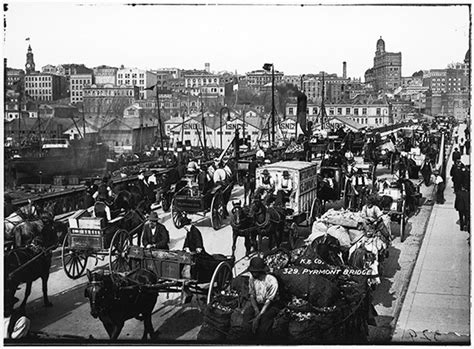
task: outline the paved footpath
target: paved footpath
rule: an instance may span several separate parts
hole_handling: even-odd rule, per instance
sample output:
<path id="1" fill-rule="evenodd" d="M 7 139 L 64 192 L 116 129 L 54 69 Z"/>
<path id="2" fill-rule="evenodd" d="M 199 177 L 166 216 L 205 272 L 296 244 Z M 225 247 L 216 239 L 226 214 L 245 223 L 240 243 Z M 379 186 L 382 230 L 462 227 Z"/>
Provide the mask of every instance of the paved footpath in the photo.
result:
<path id="1" fill-rule="evenodd" d="M 468 233 L 460 230 L 458 222 L 458 214 L 454 207 L 455 196 L 453 192 L 451 179 L 449 175 L 452 163 L 450 154 L 447 170 L 447 185 L 445 191 L 446 202 L 442 205 L 435 204 L 429 220 L 426 233 L 397 323 L 392 339 L 393 342 L 418 343 L 470 343 L 470 246 L 468 242 Z M 469 165 L 469 156 L 462 156 L 462 162 Z M 463 134 L 465 125 L 461 125 L 458 133 Z"/>

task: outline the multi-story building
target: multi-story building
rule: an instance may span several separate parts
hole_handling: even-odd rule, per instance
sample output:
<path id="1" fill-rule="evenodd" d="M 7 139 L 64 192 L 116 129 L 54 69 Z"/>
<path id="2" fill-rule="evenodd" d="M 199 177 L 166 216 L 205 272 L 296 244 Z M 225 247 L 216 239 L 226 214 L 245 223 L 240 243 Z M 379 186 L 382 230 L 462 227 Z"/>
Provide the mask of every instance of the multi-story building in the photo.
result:
<path id="1" fill-rule="evenodd" d="M 115 86 L 111 84 L 102 86 L 94 85 L 88 86 L 83 88 L 83 106 L 84 114 L 89 117 L 92 116 L 122 116 L 125 108 L 134 103 L 139 97 L 139 91 L 138 86 Z"/>
<path id="2" fill-rule="evenodd" d="M 30 73 L 25 76 L 25 91 L 29 96 L 35 100 L 44 101 L 52 101 L 67 97 L 67 90 L 66 79 L 61 76 L 53 74 L 35 73 Z"/>
<path id="3" fill-rule="evenodd" d="M 157 75 L 149 71 L 144 70 L 136 68 L 125 68 L 121 67 L 121 68 L 117 70 L 117 83 L 120 87 L 121 85 L 128 86 L 137 86 L 139 90 L 139 99 L 146 99 L 154 97 L 156 95 L 156 91 L 152 90 L 145 90 L 145 88 L 157 85 Z"/>
<path id="4" fill-rule="evenodd" d="M 365 72 L 365 82 L 372 85 L 375 90 L 393 90 L 400 86 L 402 82 L 401 77 L 402 59 L 401 52 L 395 53 L 385 51 L 385 43 L 381 36 L 377 43 L 373 67 Z"/>
<path id="5" fill-rule="evenodd" d="M 93 68 L 94 82 L 95 84 L 100 85 L 110 84 L 115 85 L 117 84 L 117 72 L 118 68 L 106 66 L 107 65 L 103 65 Z"/>
<path id="6" fill-rule="evenodd" d="M 284 75 L 282 78 L 282 82 L 289 84 L 290 84 L 297 86 L 300 90 L 301 86 L 301 83 L 303 76 L 297 75 Z"/>
<path id="7" fill-rule="evenodd" d="M 194 70 L 190 71 L 183 71 L 183 76 L 185 80 L 185 89 L 196 88 L 212 84 L 220 85 L 220 78 L 219 76 L 206 71 L 200 70 Z"/>
<path id="8" fill-rule="evenodd" d="M 5 88 L 9 87 L 11 88 L 18 84 L 23 87 L 25 72 L 21 69 L 6 68 L 6 78 L 7 86 L 5 86 Z"/>
<path id="9" fill-rule="evenodd" d="M 272 73 L 265 70 L 256 70 L 245 74 L 248 86 L 248 87 L 260 90 L 265 87 L 265 85 L 272 83 Z M 282 72 L 276 70 L 274 71 L 275 85 L 276 85 L 281 83 L 284 75 Z"/>
<path id="10" fill-rule="evenodd" d="M 347 118 L 360 124 L 365 126 L 372 127 L 386 125 L 391 123 L 391 108 L 389 102 L 382 100 L 377 100 L 373 101 L 356 101 L 352 103 L 343 103 L 325 104 L 326 116 L 339 116 Z M 320 105 L 314 104 L 307 104 L 307 114 L 308 120 L 315 122 L 320 122 Z M 297 104 L 288 104 L 286 108 L 286 115 L 291 116 L 296 116 L 297 110 Z"/>
<path id="11" fill-rule="evenodd" d="M 42 73 L 52 74 L 56 74 L 57 73 L 57 69 L 56 66 L 50 64 L 46 64 L 48 65 L 42 67 Z"/>
<path id="12" fill-rule="evenodd" d="M 84 86 L 88 86 L 94 83 L 92 74 L 74 74 L 70 76 L 70 101 L 74 104 L 79 103 L 83 101 L 83 90 Z"/>

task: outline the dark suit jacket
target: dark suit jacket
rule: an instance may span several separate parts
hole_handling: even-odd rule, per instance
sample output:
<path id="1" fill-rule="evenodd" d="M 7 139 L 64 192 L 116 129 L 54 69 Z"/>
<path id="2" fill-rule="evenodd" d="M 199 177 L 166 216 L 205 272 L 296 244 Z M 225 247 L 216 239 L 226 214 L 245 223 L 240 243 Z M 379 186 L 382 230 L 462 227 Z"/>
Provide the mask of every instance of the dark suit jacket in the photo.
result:
<path id="1" fill-rule="evenodd" d="M 144 225 L 142 235 L 142 241 L 144 248 L 149 244 L 155 245 L 156 248 L 161 249 L 169 249 L 169 233 L 164 225 L 157 223 L 155 233 L 153 236 L 151 229 L 150 224 L 151 223 L 147 222 Z"/>
<path id="2" fill-rule="evenodd" d="M 191 227 L 189 231 L 186 236 L 184 243 L 183 248 L 188 248 L 192 251 L 190 252 L 195 252 L 197 248 L 201 248 L 204 252 L 204 248 L 202 236 L 201 232 L 193 225 L 191 225 Z"/>

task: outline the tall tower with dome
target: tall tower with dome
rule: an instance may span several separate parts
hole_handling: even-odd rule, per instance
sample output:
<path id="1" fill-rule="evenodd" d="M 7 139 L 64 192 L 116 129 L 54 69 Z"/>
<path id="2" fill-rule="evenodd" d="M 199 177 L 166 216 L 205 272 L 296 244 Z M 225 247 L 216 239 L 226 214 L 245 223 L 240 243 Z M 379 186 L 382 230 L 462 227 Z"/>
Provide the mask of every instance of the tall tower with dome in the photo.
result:
<path id="1" fill-rule="evenodd" d="M 401 52 L 395 53 L 385 51 L 385 43 L 381 36 L 377 41 L 373 67 L 367 70 L 365 74 L 365 81 L 372 84 L 375 90 L 381 90 L 392 91 L 401 86 L 401 73 L 402 63 Z"/>

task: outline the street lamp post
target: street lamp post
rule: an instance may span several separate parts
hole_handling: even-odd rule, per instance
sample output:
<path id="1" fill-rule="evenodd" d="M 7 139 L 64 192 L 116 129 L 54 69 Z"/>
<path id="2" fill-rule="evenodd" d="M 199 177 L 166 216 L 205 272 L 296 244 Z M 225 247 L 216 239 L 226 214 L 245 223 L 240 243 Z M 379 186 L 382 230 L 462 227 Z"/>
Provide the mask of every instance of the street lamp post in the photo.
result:
<path id="1" fill-rule="evenodd" d="M 272 144 L 276 143 L 275 142 L 275 114 L 274 95 L 274 79 L 274 64 L 272 63 L 265 63 L 263 67 L 264 71 L 270 72 L 271 70 L 272 78 L 272 110 L 271 114 L 272 120 Z"/>
<path id="2" fill-rule="evenodd" d="M 227 110 L 227 119 L 229 122 L 230 118 L 230 109 L 226 106 L 225 106 L 221 108 L 219 113 L 220 115 L 220 148 L 223 149 L 223 142 L 222 125 L 222 112 L 225 110 Z"/>
<path id="3" fill-rule="evenodd" d="M 298 116 L 297 114 L 295 125 L 295 141 L 297 141 L 298 137 Z M 300 79 L 300 81 L 301 89 L 300 87 L 301 93 L 304 93 L 304 89 L 303 80 L 305 76 L 305 74 L 303 74 Z M 303 131 L 304 133 L 304 130 Z"/>

